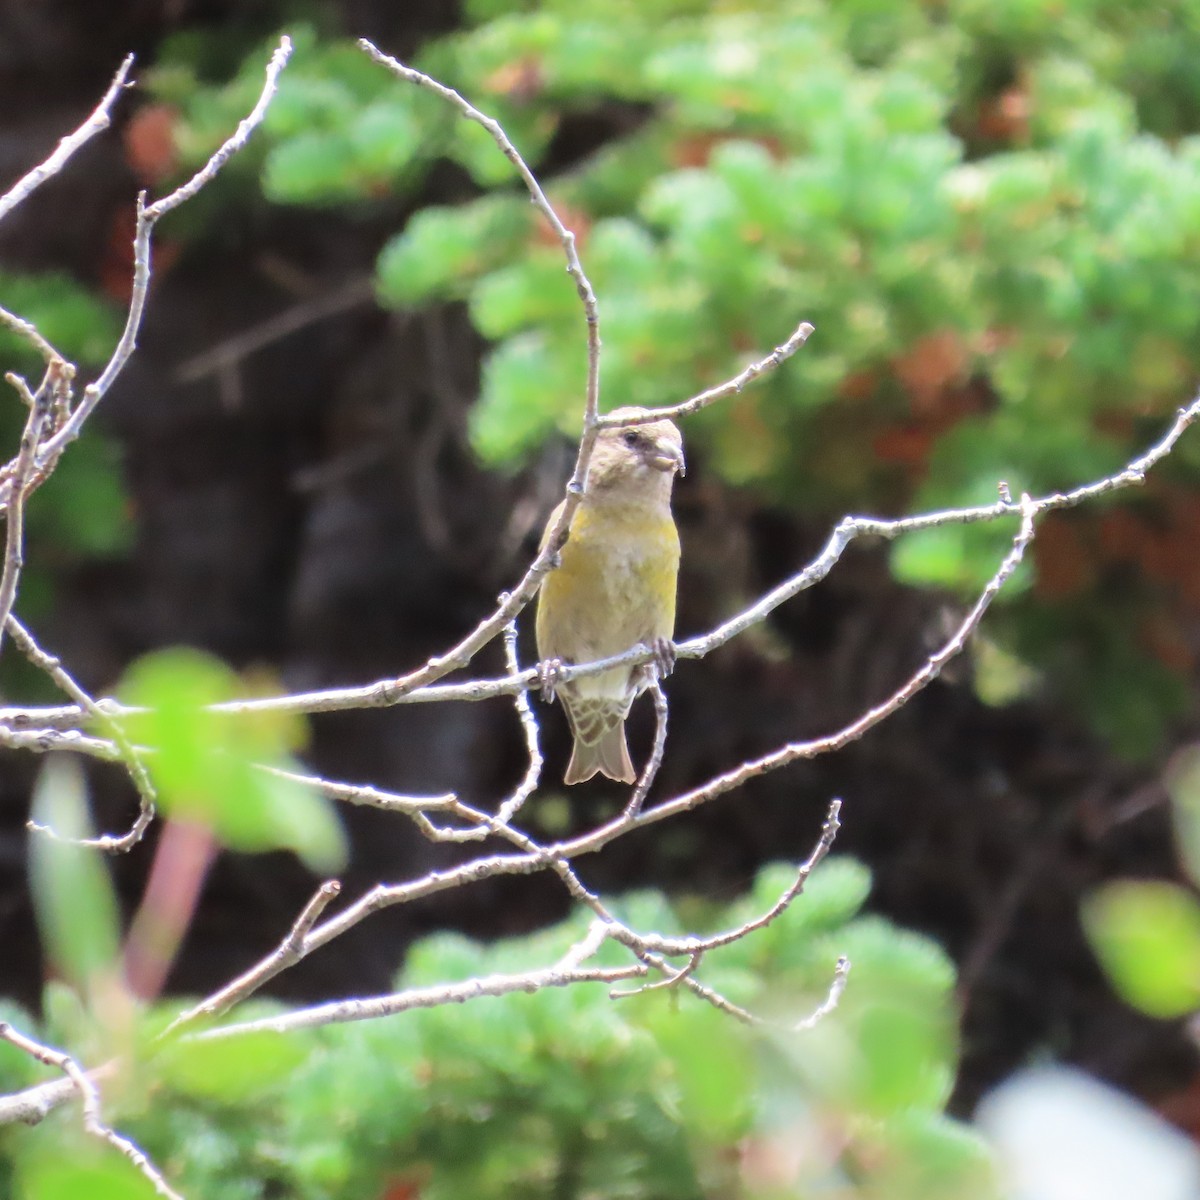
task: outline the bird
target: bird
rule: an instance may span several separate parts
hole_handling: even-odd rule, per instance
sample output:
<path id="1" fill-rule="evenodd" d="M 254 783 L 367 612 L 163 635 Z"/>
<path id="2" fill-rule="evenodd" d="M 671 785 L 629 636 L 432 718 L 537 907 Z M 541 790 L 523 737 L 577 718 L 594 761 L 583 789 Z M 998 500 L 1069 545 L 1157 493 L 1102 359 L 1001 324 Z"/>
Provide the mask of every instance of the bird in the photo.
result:
<path id="1" fill-rule="evenodd" d="M 566 785 L 586 781 L 598 773 L 618 782 L 632 783 L 636 778 L 626 742 L 625 722 L 635 698 L 674 665 L 673 642 L 680 543 L 670 504 L 674 478 L 685 470 L 682 436 L 673 421 L 662 418 L 634 425 L 606 425 L 600 431 L 591 456 L 583 490 L 556 565 L 543 580 L 537 601 L 536 642 L 542 669 L 542 693 L 545 700 L 561 699 L 573 736 L 573 753 L 563 778 Z M 623 667 L 560 684 L 554 678 L 562 664 L 583 663 L 620 654 L 641 643 L 655 649 L 654 662 Z M 625 406 L 609 414 L 614 419 L 648 416 L 646 409 Z M 543 551 L 565 501 L 551 515 L 541 542 Z"/>

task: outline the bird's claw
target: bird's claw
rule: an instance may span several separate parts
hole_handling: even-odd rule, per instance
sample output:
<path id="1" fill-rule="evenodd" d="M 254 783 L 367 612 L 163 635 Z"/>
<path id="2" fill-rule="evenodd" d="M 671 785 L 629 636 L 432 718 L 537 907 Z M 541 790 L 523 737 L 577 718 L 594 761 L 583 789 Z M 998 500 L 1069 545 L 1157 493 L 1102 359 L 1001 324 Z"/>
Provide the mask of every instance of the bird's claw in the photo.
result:
<path id="1" fill-rule="evenodd" d="M 664 678 L 672 672 L 675 666 L 677 656 L 675 646 L 672 640 L 668 638 L 657 638 L 651 642 L 650 647 L 653 655 L 652 662 L 660 679 Z"/>
<path id="2" fill-rule="evenodd" d="M 556 692 L 563 663 L 562 658 L 553 658 L 538 663 L 538 677 L 541 699 L 547 703 L 551 703 L 555 700 Z"/>

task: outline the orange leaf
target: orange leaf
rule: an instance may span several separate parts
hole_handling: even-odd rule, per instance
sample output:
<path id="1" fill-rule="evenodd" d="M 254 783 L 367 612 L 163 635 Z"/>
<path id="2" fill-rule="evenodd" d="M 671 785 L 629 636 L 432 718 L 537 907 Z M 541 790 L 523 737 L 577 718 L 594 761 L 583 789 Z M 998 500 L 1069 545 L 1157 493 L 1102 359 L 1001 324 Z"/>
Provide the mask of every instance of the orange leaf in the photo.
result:
<path id="1" fill-rule="evenodd" d="M 178 119 L 178 110 L 167 104 L 149 104 L 138 110 L 124 128 L 123 138 L 126 161 L 141 183 L 151 185 L 161 183 L 175 172 L 178 162 L 173 132 Z"/>

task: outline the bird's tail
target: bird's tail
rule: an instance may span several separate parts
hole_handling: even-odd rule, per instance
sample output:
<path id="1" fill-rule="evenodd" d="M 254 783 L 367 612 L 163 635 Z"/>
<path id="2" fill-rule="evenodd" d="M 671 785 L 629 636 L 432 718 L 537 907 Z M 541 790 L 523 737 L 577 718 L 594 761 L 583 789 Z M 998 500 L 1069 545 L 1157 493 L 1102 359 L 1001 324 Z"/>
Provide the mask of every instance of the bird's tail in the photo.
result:
<path id="1" fill-rule="evenodd" d="M 568 785 L 588 780 L 598 772 L 618 782 L 631 783 L 635 781 L 636 775 L 627 747 L 624 721 L 621 720 L 604 730 L 596 741 L 586 742 L 576 733 L 572 755 L 564 776 L 564 783 Z"/>

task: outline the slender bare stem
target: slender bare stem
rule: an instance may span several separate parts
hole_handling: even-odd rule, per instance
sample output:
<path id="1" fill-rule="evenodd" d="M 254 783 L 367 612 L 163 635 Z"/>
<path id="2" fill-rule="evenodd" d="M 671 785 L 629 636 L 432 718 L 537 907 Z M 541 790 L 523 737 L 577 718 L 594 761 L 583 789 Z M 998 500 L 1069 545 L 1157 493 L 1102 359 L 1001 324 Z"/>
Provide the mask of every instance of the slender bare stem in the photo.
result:
<path id="1" fill-rule="evenodd" d="M 417 989 L 371 998 L 341 1001 L 242 1023 L 226 1025 L 197 1033 L 195 1039 L 204 1041 L 262 1031 L 286 1032 L 336 1023 L 380 1018 L 419 1008 L 438 1007 L 480 998 L 595 982 L 606 983 L 643 976 L 648 970 L 642 963 L 621 967 L 567 967 L 557 966 L 517 973 L 476 977 L 462 982 Z"/>
<path id="2" fill-rule="evenodd" d="M 47 380 L 34 395 L 13 375 L 9 380 L 23 389 L 30 405 L 15 463 L 11 473 L 9 499 L 6 510 L 6 534 L 3 566 L 0 572 L 0 640 L 14 603 L 20 574 L 24 564 L 24 509 L 26 494 L 34 468 L 35 458 L 42 432 L 51 411 L 53 388 L 49 382 L 50 372 Z"/>
<path id="3" fill-rule="evenodd" d="M 307 903 L 280 945 L 265 961 L 273 976 L 303 958 L 305 941 L 312 928 L 326 908 L 341 893 L 341 883 L 331 879 L 321 885 Z M 259 974 L 263 964 L 259 964 L 212 995 L 178 1016 L 163 1033 L 163 1038 L 171 1036 L 187 1025 L 201 1019 L 218 1017 L 259 987 Z"/>
<path id="4" fill-rule="evenodd" d="M 746 386 L 762 375 L 777 368 L 803 346 L 814 331 L 814 326 L 803 321 L 788 339 L 764 358 L 751 364 L 736 376 L 724 383 L 677 404 L 650 409 L 640 414 L 617 417 L 610 415 L 602 416 L 599 421 L 601 428 L 633 426 L 663 419 L 672 419 L 689 415 L 720 400 L 742 392 Z"/>
<path id="5" fill-rule="evenodd" d="M 111 110 L 119 94 L 126 85 L 126 81 L 135 57 L 131 54 L 124 59 L 108 89 L 93 112 L 75 132 L 62 139 L 49 157 L 19 180 L 0 199 L 0 221 L 4 217 L 47 180 L 60 171 L 78 149 L 100 131 L 108 127 L 111 121 Z"/>
<path id="6" fill-rule="evenodd" d="M 588 466 L 599 430 L 600 336 L 598 302 L 579 257 L 574 233 L 562 222 L 534 174 L 497 121 L 475 108 L 457 91 L 383 53 L 367 39 L 360 39 L 358 46 L 376 62 L 399 77 L 433 93 L 450 103 L 466 118 L 483 127 L 516 170 L 528 190 L 532 202 L 551 227 L 563 248 L 567 267 L 582 304 L 586 329 L 587 365 L 582 433 L 572 474 L 566 486 L 564 504 L 538 555 L 519 582 L 497 609 L 448 652 L 429 660 L 424 667 L 383 685 L 384 703 L 394 703 L 405 695 L 463 667 L 529 604 L 548 571 L 553 568 L 586 483 Z"/>
<path id="7" fill-rule="evenodd" d="M 655 738 L 650 757 L 636 785 L 629 801 L 622 815 L 631 819 L 640 811 L 661 766 L 665 750 L 669 710 L 666 696 L 657 677 L 649 688 L 654 703 L 656 718 Z"/>
<path id="8" fill-rule="evenodd" d="M 57 458 L 71 441 L 79 436 L 84 423 L 119 375 L 135 350 L 144 312 L 151 274 L 151 238 L 154 227 L 161 218 L 191 199 L 216 176 L 230 158 L 242 149 L 264 117 L 277 88 L 278 79 L 292 52 L 291 40 L 284 36 L 267 66 L 264 85 L 257 102 L 235 131 L 213 154 L 203 167 L 181 186 L 152 204 L 147 205 L 145 193 L 139 194 L 134 242 L 134 271 L 130 304 L 123 332 L 109 361 L 95 381 L 85 388 L 79 404 L 60 430 L 38 451 L 37 462 L 41 467 Z"/>
<path id="9" fill-rule="evenodd" d="M 41 648 L 31 634 L 15 617 L 10 615 L 7 622 L 7 628 L 17 646 L 30 662 L 43 671 L 94 720 L 111 739 L 128 771 L 139 794 L 139 812 L 129 830 L 124 834 L 82 839 L 77 844 L 91 846 L 110 853 L 126 852 L 140 841 L 154 818 L 157 796 L 141 756 L 126 736 L 119 722 L 113 719 L 74 679 L 66 670 L 59 659 Z M 60 837 L 51 828 L 30 821 L 28 828 L 45 836 Z"/>
<path id="10" fill-rule="evenodd" d="M 180 1194 L 170 1187 L 161 1173 L 136 1144 L 107 1125 L 102 1119 L 100 1095 L 94 1079 L 68 1054 L 47 1046 L 20 1032 L 6 1021 L 0 1021 L 0 1037 L 45 1065 L 61 1071 L 67 1076 L 73 1090 L 82 1098 L 83 1122 L 86 1132 L 114 1148 L 130 1161 L 151 1184 L 158 1195 L 168 1200 L 182 1200 Z"/>
<path id="11" fill-rule="evenodd" d="M 0 305 L 0 324 L 5 326 L 27 341 L 49 366 L 56 361 L 66 361 L 46 339 L 32 322 L 25 320 Z"/>

